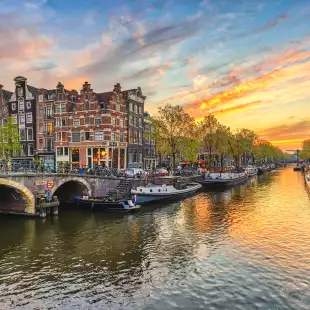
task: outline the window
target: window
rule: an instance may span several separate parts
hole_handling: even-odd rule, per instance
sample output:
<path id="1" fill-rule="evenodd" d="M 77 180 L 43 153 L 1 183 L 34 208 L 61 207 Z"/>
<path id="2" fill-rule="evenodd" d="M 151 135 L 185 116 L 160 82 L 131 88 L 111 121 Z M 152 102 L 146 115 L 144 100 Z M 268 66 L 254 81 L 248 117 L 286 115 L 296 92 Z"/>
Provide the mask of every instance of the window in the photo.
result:
<path id="1" fill-rule="evenodd" d="M 133 125 L 133 117 L 131 114 L 129 117 L 129 124 L 132 125 Z"/>
<path id="2" fill-rule="evenodd" d="M 103 135 L 103 131 L 96 131 L 94 136 L 94 140 L 97 141 L 103 141 L 104 139 Z"/>
<path id="3" fill-rule="evenodd" d="M 120 124 L 120 119 L 118 118 L 116 118 L 115 122 L 116 120 L 116 126 L 119 126 Z"/>
<path id="4" fill-rule="evenodd" d="M 43 141 L 41 138 L 39 141 L 39 149 L 42 150 L 43 148 Z"/>
<path id="5" fill-rule="evenodd" d="M 39 115 L 40 117 L 44 117 L 44 111 L 42 107 L 40 107 L 39 110 Z"/>
<path id="6" fill-rule="evenodd" d="M 84 104 L 84 110 L 89 110 L 89 103 L 87 99 Z"/>
<path id="7" fill-rule="evenodd" d="M 58 132 L 56 134 L 56 141 L 61 141 L 61 134 L 62 133 Z"/>
<path id="8" fill-rule="evenodd" d="M 131 101 L 129 104 L 129 111 L 133 111 L 133 107 Z"/>
<path id="9" fill-rule="evenodd" d="M 124 120 L 122 119 L 120 119 L 120 127 L 123 128 L 124 122 Z"/>
<path id="10" fill-rule="evenodd" d="M 31 143 L 29 144 L 28 145 L 28 155 L 30 156 L 34 154 L 34 145 L 35 144 Z"/>
<path id="11" fill-rule="evenodd" d="M 62 142 L 66 142 L 67 140 L 67 132 L 62 132 L 61 135 L 61 140 Z"/>
<path id="12" fill-rule="evenodd" d="M 85 134 L 86 133 L 82 132 L 80 134 L 81 141 L 84 141 L 85 139 Z"/>
<path id="13" fill-rule="evenodd" d="M 20 141 L 26 141 L 26 130 L 24 129 L 20 129 Z"/>
<path id="14" fill-rule="evenodd" d="M 116 132 L 116 141 L 120 141 L 120 133 L 118 132 Z"/>
<path id="15" fill-rule="evenodd" d="M 28 101 L 26 102 L 26 106 L 28 110 L 31 109 L 31 103 L 32 102 Z"/>
<path id="16" fill-rule="evenodd" d="M 61 104 L 57 104 L 56 107 L 56 113 L 61 113 Z M 43 116 L 43 115 L 42 114 L 42 116 Z"/>
<path id="17" fill-rule="evenodd" d="M 139 106 L 138 110 L 139 108 L 139 114 L 142 114 L 142 106 Z"/>
<path id="18" fill-rule="evenodd" d="M 76 133 L 72 133 L 72 142 L 80 142 L 80 133 L 78 132 L 74 132 Z"/>
<path id="19" fill-rule="evenodd" d="M 120 142 L 124 142 L 124 133 L 120 133 Z"/>
<path id="20" fill-rule="evenodd" d="M 85 132 L 85 140 L 88 141 L 90 140 L 90 132 Z"/>
<path id="21" fill-rule="evenodd" d="M 95 125 L 101 125 L 101 118 L 97 117 L 95 119 Z"/>
<path id="22" fill-rule="evenodd" d="M 139 135 L 139 144 L 142 145 L 143 143 L 143 142 L 142 139 L 143 141 L 142 136 L 142 132 L 140 132 Z"/>
<path id="23" fill-rule="evenodd" d="M 142 118 L 139 118 L 139 127 L 142 127 Z"/>
<path id="24" fill-rule="evenodd" d="M 26 115 L 23 114 L 19 115 L 19 124 L 20 126 L 24 126 L 25 124 L 25 116 Z"/>
<path id="25" fill-rule="evenodd" d="M 12 122 L 13 124 L 17 124 L 17 115 L 13 115 L 11 116 L 12 118 Z"/>
<path id="26" fill-rule="evenodd" d="M 48 118 L 51 118 L 52 116 L 52 107 L 51 106 L 47 106 L 47 109 L 46 114 Z"/>
<path id="27" fill-rule="evenodd" d="M 27 113 L 26 116 L 26 122 L 29 124 L 31 124 L 33 120 L 32 115 L 32 113 Z"/>
<path id="28" fill-rule="evenodd" d="M 18 105 L 19 103 L 19 111 L 24 111 L 24 101 L 19 101 Z"/>
<path id="29" fill-rule="evenodd" d="M 47 131 L 50 135 L 52 133 L 53 129 L 53 125 L 51 121 L 50 120 L 47 124 Z"/>
<path id="30" fill-rule="evenodd" d="M 115 133 L 116 132 L 112 132 L 111 135 L 111 141 L 115 141 L 116 140 Z"/>
<path id="31" fill-rule="evenodd" d="M 134 143 L 138 143 L 137 134 L 136 130 L 135 132 L 134 130 Z"/>
<path id="32" fill-rule="evenodd" d="M 64 113 L 66 112 L 66 104 L 61 104 L 61 112 Z"/>
<path id="33" fill-rule="evenodd" d="M 138 127 L 139 125 L 139 119 L 137 116 L 135 119 L 135 126 Z"/>
<path id="34" fill-rule="evenodd" d="M 33 140 L 33 129 L 31 128 L 27 128 L 27 140 L 29 141 Z"/>
<path id="35" fill-rule="evenodd" d="M 65 127 L 67 122 L 66 123 L 67 119 L 68 118 L 63 118 L 62 117 L 61 122 L 62 127 Z"/>
<path id="36" fill-rule="evenodd" d="M 39 133 L 43 133 L 43 123 L 40 123 L 39 126 Z"/>
<path id="37" fill-rule="evenodd" d="M 129 132 L 129 143 L 133 143 L 133 132 L 131 129 Z"/>
<path id="38" fill-rule="evenodd" d="M 134 112 L 137 113 L 138 113 L 138 106 L 136 105 L 134 105 Z"/>
<path id="39" fill-rule="evenodd" d="M 114 127 L 115 125 L 115 118 L 113 117 L 111 117 L 111 123 Z"/>
<path id="40" fill-rule="evenodd" d="M 120 112 L 120 104 L 116 104 L 116 111 Z"/>
<path id="41" fill-rule="evenodd" d="M 15 111 L 16 109 L 16 103 L 12 103 L 12 111 Z"/>
<path id="42" fill-rule="evenodd" d="M 59 101 L 63 100 L 63 95 L 61 94 L 58 95 L 58 99 Z"/>
<path id="43" fill-rule="evenodd" d="M 88 117 L 87 116 L 84 120 L 84 124 L 87 125 L 91 124 L 90 123 L 90 118 Z"/>
<path id="44" fill-rule="evenodd" d="M 61 147 L 57 148 L 57 154 L 58 156 L 62 156 L 63 154 L 63 149 L 64 148 Z"/>
<path id="45" fill-rule="evenodd" d="M 73 119 L 73 126 L 76 127 L 80 126 L 80 119 Z"/>
<path id="46" fill-rule="evenodd" d="M 61 118 L 56 118 L 56 127 L 61 127 Z"/>
<path id="47" fill-rule="evenodd" d="M 64 155 L 68 155 L 68 147 L 64 147 Z"/>

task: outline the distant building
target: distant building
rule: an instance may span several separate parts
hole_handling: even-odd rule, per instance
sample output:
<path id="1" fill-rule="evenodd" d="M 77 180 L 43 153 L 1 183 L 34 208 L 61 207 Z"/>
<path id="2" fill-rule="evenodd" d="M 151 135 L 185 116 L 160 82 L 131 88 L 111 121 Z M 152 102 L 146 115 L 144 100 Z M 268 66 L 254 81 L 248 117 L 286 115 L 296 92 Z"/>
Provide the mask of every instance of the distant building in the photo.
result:
<path id="1" fill-rule="evenodd" d="M 127 162 L 128 168 L 143 168 L 143 137 L 144 115 L 144 105 L 146 97 L 147 96 L 143 96 L 140 86 L 136 89 L 127 90 L 123 92 L 127 105 L 128 115 L 128 157 Z"/>
<path id="2" fill-rule="evenodd" d="M 35 155 L 36 145 L 35 132 L 36 134 L 36 97 L 37 89 L 27 84 L 27 78 L 19 76 L 14 79 L 15 83 L 15 89 L 9 101 L 9 115 L 12 116 L 16 124 L 18 124 L 21 144 L 21 149 L 19 153 L 13 158 L 13 162 L 24 165 L 29 164 L 33 161 Z"/>
<path id="3" fill-rule="evenodd" d="M 54 90 L 38 89 L 37 94 L 36 129 L 37 127 L 36 136 L 36 153 L 37 157 L 41 160 L 44 166 L 53 169 L 55 168 L 55 160 L 54 137 L 54 102 L 56 95 L 56 91 Z"/>
<path id="4" fill-rule="evenodd" d="M 144 143 L 143 147 L 144 149 L 143 156 L 143 160 L 144 164 L 143 167 L 146 171 L 147 170 L 155 169 L 157 164 L 156 161 L 156 155 L 155 134 L 155 128 L 152 124 L 150 115 L 148 113 L 144 113 Z"/>
<path id="5" fill-rule="evenodd" d="M 9 115 L 9 107 L 8 103 L 12 95 L 12 92 L 8 91 L 3 89 L 3 85 L 0 85 L 0 126 L 5 125 L 8 119 Z"/>

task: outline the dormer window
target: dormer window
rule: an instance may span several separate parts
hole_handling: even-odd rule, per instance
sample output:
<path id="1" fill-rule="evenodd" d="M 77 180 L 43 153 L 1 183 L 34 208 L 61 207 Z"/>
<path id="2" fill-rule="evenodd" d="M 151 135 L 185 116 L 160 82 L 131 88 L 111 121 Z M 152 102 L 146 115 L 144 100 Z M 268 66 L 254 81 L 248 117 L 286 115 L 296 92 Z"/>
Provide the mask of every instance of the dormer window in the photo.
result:
<path id="1" fill-rule="evenodd" d="M 61 101 L 63 100 L 63 95 L 61 94 L 58 95 L 58 100 Z"/>

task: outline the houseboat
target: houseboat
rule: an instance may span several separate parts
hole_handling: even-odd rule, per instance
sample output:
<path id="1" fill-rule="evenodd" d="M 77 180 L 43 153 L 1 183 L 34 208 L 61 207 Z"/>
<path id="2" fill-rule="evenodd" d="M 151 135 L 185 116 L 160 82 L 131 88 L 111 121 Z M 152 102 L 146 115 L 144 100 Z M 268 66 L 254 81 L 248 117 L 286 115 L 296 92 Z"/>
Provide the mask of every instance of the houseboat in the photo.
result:
<path id="1" fill-rule="evenodd" d="M 248 179 L 248 175 L 244 171 L 242 172 L 237 172 L 235 171 L 231 168 L 214 168 L 212 172 L 208 171 L 205 175 L 205 176 L 200 179 L 201 180 L 197 179 L 195 180 L 204 186 L 209 187 L 209 186 L 224 187 L 234 186 L 240 184 L 244 182 Z"/>
<path id="2" fill-rule="evenodd" d="M 164 178 L 161 178 L 161 180 L 158 179 L 159 184 L 155 184 L 149 183 L 144 185 L 140 185 L 130 191 L 132 194 L 137 195 L 137 203 L 142 204 L 161 201 L 166 200 L 178 199 L 192 194 L 196 192 L 203 187 L 201 184 L 194 182 L 187 182 L 183 180 L 179 177 L 168 177 Z"/>
<path id="3" fill-rule="evenodd" d="M 134 212 L 139 210 L 141 206 L 136 204 L 137 202 L 137 198 L 135 195 L 132 199 L 126 200 L 114 200 L 107 197 L 101 197 L 75 196 L 74 198 L 75 204 L 79 207 L 83 209 L 96 211 L 113 212 Z"/>
<path id="4" fill-rule="evenodd" d="M 248 178 L 250 178 L 257 175 L 258 174 L 258 170 L 257 168 L 252 166 L 249 166 L 244 168 L 244 172 L 247 174 Z"/>

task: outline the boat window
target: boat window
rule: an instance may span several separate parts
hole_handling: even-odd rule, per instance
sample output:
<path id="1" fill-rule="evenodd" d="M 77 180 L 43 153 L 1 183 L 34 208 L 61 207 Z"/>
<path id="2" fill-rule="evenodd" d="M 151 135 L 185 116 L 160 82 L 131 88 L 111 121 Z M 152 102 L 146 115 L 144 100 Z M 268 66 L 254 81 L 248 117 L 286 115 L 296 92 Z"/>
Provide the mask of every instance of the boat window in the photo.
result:
<path id="1" fill-rule="evenodd" d="M 152 192 L 152 189 L 150 189 L 150 192 Z"/>
<path id="2" fill-rule="evenodd" d="M 140 192 L 142 192 L 142 189 L 140 189 Z"/>
<path id="3" fill-rule="evenodd" d="M 160 192 L 160 189 L 157 191 Z"/>

